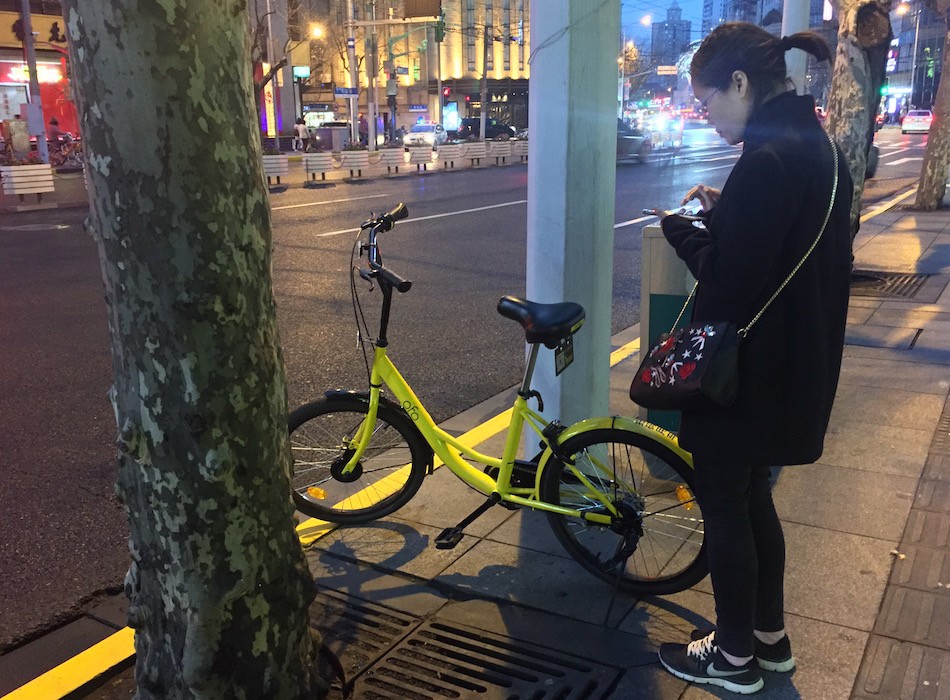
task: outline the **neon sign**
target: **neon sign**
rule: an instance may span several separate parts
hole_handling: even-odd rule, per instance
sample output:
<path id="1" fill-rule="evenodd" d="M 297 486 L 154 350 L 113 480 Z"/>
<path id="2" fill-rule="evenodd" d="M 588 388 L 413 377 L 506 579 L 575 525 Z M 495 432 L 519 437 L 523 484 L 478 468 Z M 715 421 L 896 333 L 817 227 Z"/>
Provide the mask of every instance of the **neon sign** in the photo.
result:
<path id="1" fill-rule="evenodd" d="M 47 65 L 37 65 L 37 71 L 38 81 L 41 83 L 57 83 L 63 81 L 63 76 L 60 68 L 55 66 Z M 29 73 L 27 64 L 19 64 L 9 64 L 11 67 L 7 75 L 7 79 L 12 82 L 18 82 L 29 83 Z"/>

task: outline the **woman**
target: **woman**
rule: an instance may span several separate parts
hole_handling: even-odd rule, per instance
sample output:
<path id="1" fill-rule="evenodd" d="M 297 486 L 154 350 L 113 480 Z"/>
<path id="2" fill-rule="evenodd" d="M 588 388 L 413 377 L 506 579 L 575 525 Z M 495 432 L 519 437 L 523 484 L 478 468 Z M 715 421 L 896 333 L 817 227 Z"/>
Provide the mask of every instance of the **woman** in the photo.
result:
<path id="1" fill-rule="evenodd" d="M 839 376 L 849 292 L 850 258 L 849 213 L 853 187 L 844 159 L 839 153 L 837 190 L 828 223 L 817 245 L 740 345 L 739 391 L 734 404 L 726 409 L 683 413 L 679 442 L 695 456 L 695 493 L 701 506 L 717 615 L 717 630 L 689 644 L 661 644 L 659 652 L 661 663 L 677 677 L 752 694 L 763 686 L 760 668 L 789 672 L 795 665 L 783 620 L 784 536 L 770 494 L 770 466 L 811 463 L 819 459 Z M 702 185 L 694 187 L 683 201 L 697 198 L 703 203 L 705 229 L 678 215 L 663 216 L 662 227 L 667 239 L 698 281 L 693 321 L 733 321 L 743 328 L 763 307 L 816 240 L 831 203 L 834 169 L 832 147 L 816 116 L 814 99 L 797 95 L 787 84 L 784 53 L 798 47 L 825 61 L 831 51 L 819 36 L 808 31 L 780 39 L 749 23 L 727 23 L 716 28 L 702 43 L 691 63 L 692 90 L 708 112 L 708 121 L 728 144 L 743 143 L 743 152 L 721 192 Z"/>

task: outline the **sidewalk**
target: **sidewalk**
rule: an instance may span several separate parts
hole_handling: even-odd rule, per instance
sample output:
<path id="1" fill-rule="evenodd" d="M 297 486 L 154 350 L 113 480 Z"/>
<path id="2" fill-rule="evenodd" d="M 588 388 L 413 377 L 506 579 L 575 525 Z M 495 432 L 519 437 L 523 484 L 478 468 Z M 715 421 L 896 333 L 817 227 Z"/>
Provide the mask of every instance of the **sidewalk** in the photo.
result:
<path id="1" fill-rule="evenodd" d="M 950 212 L 912 213 L 896 206 L 866 220 L 855 244 L 857 268 L 883 273 L 853 286 L 843 370 L 824 454 L 819 464 L 780 469 L 774 495 L 785 528 L 788 554 L 786 614 L 799 668 L 792 674 L 764 673 L 766 685 L 759 698 L 950 699 L 950 308 Z M 612 591 L 569 558 L 554 539 L 542 514 L 494 508 L 470 526 L 457 549 L 436 550 L 434 537 L 468 513 L 483 500 L 443 468 L 426 480 L 417 497 L 393 516 L 367 526 L 339 529 L 314 540 L 307 555 L 321 592 L 310 613 L 355 682 L 354 698 L 674 698 L 733 697 L 722 690 L 690 685 L 667 674 L 655 659 L 659 642 L 686 640 L 691 630 L 715 620 L 709 580 L 673 597 L 639 599 L 619 594 L 605 623 Z M 72 624 L 0 658 L 0 694 L 7 693 L 123 627 L 125 602 L 120 596 Z M 448 420 L 444 426 L 458 435 L 480 425 L 511 403 L 509 391 Z M 638 359 L 635 352 L 618 361 L 611 374 L 611 410 L 625 415 L 634 410 L 625 393 Z M 71 697 L 124 698 L 133 686 L 127 660 L 105 673 L 106 684 Z M 638 325 L 615 336 L 614 347 L 627 348 L 640 337 Z M 55 697 L 27 693 L 28 685 L 6 697 Z"/>

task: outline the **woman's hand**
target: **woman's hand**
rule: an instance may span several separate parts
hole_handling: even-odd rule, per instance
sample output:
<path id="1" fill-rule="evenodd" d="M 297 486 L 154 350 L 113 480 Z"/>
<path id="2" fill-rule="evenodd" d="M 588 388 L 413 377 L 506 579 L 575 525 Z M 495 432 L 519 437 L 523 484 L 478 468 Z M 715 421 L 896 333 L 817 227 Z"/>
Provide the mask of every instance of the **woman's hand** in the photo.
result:
<path id="1" fill-rule="evenodd" d="M 721 190 L 700 184 L 693 187 L 685 196 L 682 201 L 683 205 L 694 199 L 699 200 L 704 211 L 708 212 L 714 207 L 721 193 Z"/>

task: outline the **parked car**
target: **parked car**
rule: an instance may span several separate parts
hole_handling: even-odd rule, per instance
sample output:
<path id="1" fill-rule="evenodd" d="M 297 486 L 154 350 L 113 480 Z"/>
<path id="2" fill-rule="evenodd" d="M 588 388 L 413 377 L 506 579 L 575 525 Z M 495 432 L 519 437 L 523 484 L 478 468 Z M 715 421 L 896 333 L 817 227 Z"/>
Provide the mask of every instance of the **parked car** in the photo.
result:
<path id="1" fill-rule="evenodd" d="M 929 133 L 932 120 L 932 112 L 929 110 L 910 110 L 901 122 L 902 135 L 912 132 L 917 133 Z"/>
<path id="2" fill-rule="evenodd" d="M 512 127 L 494 119 L 486 119 L 486 139 L 499 140 L 513 138 L 516 134 L 516 130 Z M 465 139 L 472 137 L 479 137 L 480 131 L 480 118 L 462 118 L 458 130 L 458 138 Z"/>
<path id="3" fill-rule="evenodd" d="M 434 146 L 447 142 L 447 132 L 441 124 L 427 123 L 420 123 L 412 126 L 408 133 L 403 136 L 402 143 L 406 146 L 414 146 L 425 145 Z"/>
<path id="4" fill-rule="evenodd" d="M 646 162 L 652 151 L 652 143 L 648 134 L 643 130 L 627 124 L 618 117 L 617 122 L 617 145 L 616 156 L 618 160 L 635 158 L 642 162 Z"/>

